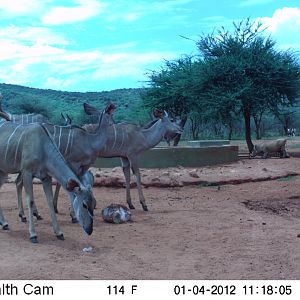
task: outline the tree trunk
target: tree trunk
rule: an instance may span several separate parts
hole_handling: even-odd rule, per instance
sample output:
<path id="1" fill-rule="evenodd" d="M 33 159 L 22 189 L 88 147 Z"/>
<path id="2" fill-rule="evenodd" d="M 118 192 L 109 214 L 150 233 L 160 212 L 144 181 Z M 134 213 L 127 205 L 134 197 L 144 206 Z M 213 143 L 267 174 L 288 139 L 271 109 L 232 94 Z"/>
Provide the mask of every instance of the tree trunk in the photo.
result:
<path id="1" fill-rule="evenodd" d="M 231 140 L 232 139 L 233 129 L 232 123 L 230 121 L 229 125 L 228 138 L 228 140 Z"/>
<path id="2" fill-rule="evenodd" d="M 192 138 L 193 140 L 197 140 L 198 139 L 199 129 L 199 122 L 198 124 L 196 117 L 195 119 L 191 118 L 190 119 L 191 123 L 190 128 L 192 134 Z"/>
<path id="3" fill-rule="evenodd" d="M 232 139 L 233 129 L 234 129 L 233 126 L 233 120 L 230 118 L 227 125 L 226 123 L 225 126 L 226 127 L 228 127 L 228 140 L 231 140 Z"/>
<path id="4" fill-rule="evenodd" d="M 254 115 L 253 118 L 255 126 L 255 129 L 256 139 L 259 140 L 261 139 L 261 117 L 256 117 L 258 116 Z"/>
<path id="5" fill-rule="evenodd" d="M 252 151 L 254 146 L 251 139 L 251 117 L 250 110 L 248 109 L 244 109 L 243 113 L 244 117 L 245 127 L 245 137 L 248 149 L 251 154 Z"/>

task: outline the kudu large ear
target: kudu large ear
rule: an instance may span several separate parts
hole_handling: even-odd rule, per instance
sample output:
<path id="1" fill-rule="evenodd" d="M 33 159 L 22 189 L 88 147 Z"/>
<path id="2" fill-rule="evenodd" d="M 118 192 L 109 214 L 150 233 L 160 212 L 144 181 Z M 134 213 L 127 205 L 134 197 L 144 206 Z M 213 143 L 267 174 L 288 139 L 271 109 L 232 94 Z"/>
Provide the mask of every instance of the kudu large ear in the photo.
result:
<path id="1" fill-rule="evenodd" d="M 153 111 L 153 116 L 156 118 L 162 118 L 164 116 L 164 112 L 162 110 L 155 108 Z"/>
<path id="2" fill-rule="evenodd" d="M 75 191 L 73 190 L 77 187 L 79 187 L 79 183 L 75 180 L 73 179 L 69 179 L 67 183 L 66 189 L 70 192 Z"/>
<path id="3" fill-rule="evenodd" d="M 116 108 L 116 106 L 112 103 L 110 102 L 105 109 L 105 111 L 106 113 L 111 115 Z"/>
<path id="4" fill-rule="evenodd" d="M 89 115 L 97 115 L 101 114 L 101 111 L 100 111 L 96 108 L 86 103 L 83 104 L 85 113 Z"/>

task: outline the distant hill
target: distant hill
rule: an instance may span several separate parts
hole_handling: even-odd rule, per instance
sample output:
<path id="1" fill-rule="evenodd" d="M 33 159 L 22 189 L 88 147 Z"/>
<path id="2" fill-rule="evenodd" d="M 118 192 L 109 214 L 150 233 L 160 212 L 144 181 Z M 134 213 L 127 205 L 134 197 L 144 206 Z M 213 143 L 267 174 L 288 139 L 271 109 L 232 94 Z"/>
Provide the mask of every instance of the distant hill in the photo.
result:
<path id="1" fill-rule="evenodd" d="M 2 94 L 2 105 L 3 109 L 11 113 L 32 113 L 30 112 L 42 113 L 47 116 L 53 122 L 60 123 L 61 119 L 60 114 L 62 112 L 67 113 L 71 116 L 74 123 L 79 124 L 91 120 L 83 113 L 83 103 L 86 102 L 102 110 L 110 100 L 112 102 L 117 106 L 114 116 L 115 120 L 119 121 L 123 120 L 130 121 L 136 120 L 137 116 L 135 114 L 143 115 L 140 108 L 142 88 L 121 89 L 109 91 L 95 92 L 70 92 L 47 89 L 40 89 L 10 84 L 0 83 L 0 91 Z"/>

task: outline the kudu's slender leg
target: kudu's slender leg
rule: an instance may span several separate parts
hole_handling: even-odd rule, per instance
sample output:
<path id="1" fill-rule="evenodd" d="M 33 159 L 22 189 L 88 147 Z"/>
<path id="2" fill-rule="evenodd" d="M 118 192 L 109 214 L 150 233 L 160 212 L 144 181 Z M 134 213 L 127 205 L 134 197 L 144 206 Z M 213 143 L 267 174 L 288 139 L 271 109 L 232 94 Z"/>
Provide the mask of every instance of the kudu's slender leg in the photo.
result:
<path id="1" fill-rule="evenodd" d="M 61 186 L 58 182 L 57 182 L 55 186 L 55 191 L 53 199 L 54 212 L 58 213 L 57 204 L 58 197 Z M 72 223 L 78 223 L 78 221 L 75 215 L 74 209 L 73 208 L 71 203 L 70 210 L 70 214 L 72 221 Z M 73 193 L 69 193 L 69 197 L 72 199 L 71 202 L 72 204 L 73 202 L 74 197 Z"/>
<path id="2" fill-rule="evenodd" d="M 70 210 L 70 214 L 72 223 L 78 223 L 78 220 L 77 220 L 73 206 L 74 197 L 74 193 L 69 192 L 68 195 L 69 193 L 69 197 L 71 200 L 71 205 L 69 209 Z"/>
<path id="3" fill-rule="evenodd" d="M 23 175 L 22 173 L 24 188 L 25 188 L 26 198 L 28 209 L 29 225 L 29 229 L 30 239 L 32 243 L 36 243 L 38 242 L 34 224 L 33 219 L 33 204 L 34 200 L 33 195 L 33 180 L 31 172 L 23 171 Z"/>
<path id="4" fill-rule="evenodd" d="M 15 182 L 16 183 L 17 197 L 18 201 L 19 217 L 20 217 L 22 222 L 26 223 L 27 221 L 24 211 L 22 199 L 22 192 L 23 186 L 22 173 L 19 173 L 19 174 Z M 33 216 L 35 216 L 37 220 L 42 220 L 43 218 L 39 215 L 35 202 L 33 204 Z"/>
<path id="5" fill-rule="evenodd" d="M 135 208 L 132 203 L 131 199 L 130 190 L 130 163 L 128 159 L 127 158 L 121 157 L 122 164 L 124 176 L 125 177 L 126 193 L 126 200 L 130 209 L 135 209 Z"/>
<path id="6" fill-rule="evenodd" d="M 136 162 L 131 160 L 130 161 L 131 169 L 136 179 L 136 180 L 138 191 L 140 203 L 141 203 L 144 211 L 148 211 L 148 210 L 147 206 L 145 202 L 145 198 L 142 191 L 141 180 L 140 172 Z"/>
<path id="7" fill-rule="evenodd" d="M 0 225 L 2 225 L 3 230 L 8 230 L 9 228 L 8 224 L 4 217 L 1 206 L 0 207 Z M 2 186 L 4 182 L 7 177 L 7 174 L 4 173 L 0 171 L 0 187 Z"/>
<path id="8" fill-rule="evenodd" d="M 59 240 L 64 240 L 64 237 L 62 232 L 59 227 L 54 209 L 53 202 L 53 198 L 52 181 L 51 177 L 46 177 L 46 178 L 42 180 L 44 192 L 45 193 L 52 222 L 53 229 L 56 236 Z"/>
<path id="9" fill-rule="evenodd" d="M 16 186 L 17 194 L 18 204 L 19 216 L 22 222 L 26 223 L 27 221 L 24 211 L 22 199 L 22 191 L 23 185 L 22 176 L 20 172 L 15 182 Z"/>
<path id="10" fill-rule="evenodd" d="M 4 230 L 8 230 L 9 228 L 8 224 L 4 217 L 1 206 L 0 209 L 0 225 L 2 225 L 2 229 Z"/>
<path id="11" fill-rule="evenodd" d="M 59 193 L 61 186 L 57 181 L 56 185 L 55 192 L 53 200 L 53 204 L 55 213 L 59 213 L 58 212 L 57 206 Z M 72 222 L 73 223 L 78 223 L 78 221 L 75 215 L 74 209 L 73 208 L 71 204 L 70 209 L 70 214 Z M 72 203 L 74 196 L 71 192 L 69 195 L 70 196 L 72 200 L 71 203 Z"/>
<path id="12" fill-rule="evenodd" d="M 54 198 L 53 197 L 53 202 L 55 213 L 58 213 L 58 210 L 57 205 L 59 193 L 61 186 L 58 182 L 56 184 Z"/>

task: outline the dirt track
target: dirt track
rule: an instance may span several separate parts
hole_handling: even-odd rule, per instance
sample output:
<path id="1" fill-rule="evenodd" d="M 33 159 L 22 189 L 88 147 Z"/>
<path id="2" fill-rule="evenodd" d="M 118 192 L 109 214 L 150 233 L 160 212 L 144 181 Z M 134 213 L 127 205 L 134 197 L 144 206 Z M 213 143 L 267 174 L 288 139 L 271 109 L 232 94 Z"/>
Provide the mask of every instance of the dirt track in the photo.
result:
<path id="1" fill-rule="evenodd" d="M 44 220 L 35 222 L 40 244 L 34 245 L 29 242 L 27 224 L 19 223 L 17 209 L 16 192 L 13 184 L 5 184 L 0 191 L 1 204 L 11 229 L 7 231 L 0 230 L 1 252 L 0 279 L 300 279 L 300 233 L 300 176 L 292 176 L 275 180 L 274 177 L 286 176 L 291 172 L 300 173 L 300 159 L 294 158 L 282 160 L 274 158 L 267 160 L 258 159 L 241 161 L 235 164 L 210 168 L 197 169 L 201 180 L 215 182 L 218 186 L 206 187 L 200 183 L 191 186 L 164 188 L 150 187 L 144 189 L 145 194 L 150 211 L 146 213 L 142 211 L 137 199 L 137 190 L 133 189 L 133 201 L 136 207 L 132 222 L 120 225 L 104 223 L 101 217 L 101 208 L 111 203 L 125 203 L 125 190 L 121 188 L 98 187 L 94 189 L 98 207 L 96 211 L 93 234 L 89 237 L 84 234 L 79 225 L 71 223 L 68 214 L 68 202 L 66 194 L 62 192 L 59 206 L 60 212 L 58 219 L 65 236 L 66 241 L 58 241 L 52 232 L 47 206 L 42 191 L 41 185 L 34 185 L 36 201 L 40 212 Z M 244 182 L 266 176 L 266 181 L 232 184 L 231 179 L 248 178 Z M 89 245 L 94 248 L 94 253 L 86 253 L 81 250 Z M 150 173 L 160 174 L 161 170 L 145 170 Z M 269 172 L 271 177 L 264 175 Z"/>

